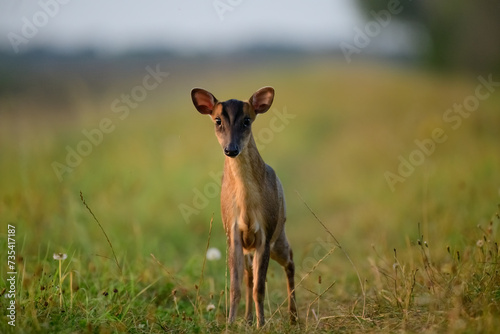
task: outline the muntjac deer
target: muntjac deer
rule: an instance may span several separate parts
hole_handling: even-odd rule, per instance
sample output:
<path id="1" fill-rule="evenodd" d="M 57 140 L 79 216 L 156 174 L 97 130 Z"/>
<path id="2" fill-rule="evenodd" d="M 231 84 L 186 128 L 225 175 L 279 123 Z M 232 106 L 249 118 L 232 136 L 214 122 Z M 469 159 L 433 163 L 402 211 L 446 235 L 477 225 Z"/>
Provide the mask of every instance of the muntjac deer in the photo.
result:
<path id="1" fill-rule="evenodd" d="M 201 114 L 210 115 L 215 125 L 216 135 L 225 155 L 224 169 L 221 192 L 221 212 L 228 243 L 230 279 L 230 300 L 229 323 L 234 322 L 241 295 L 241 283 L 244 272 L 246 287 L 246 319 L 250 324 L 253 320 L 252 309 L 252 298 L 255 303 L 258 328 L 265 324 L 264 313 L 265 283 L 270 258 L 276 260 L 284 269 L 287 277 L 288 307 L 290 314 L 290 320 L 294 323 L 298 320 L 295 299 L 293 254 L 285 233 L 286 209 L 282 185 L 273 169 L 264 162 L 258 151 L 252 134 L 251 127 L 257 115 L 268 111 L 274 99 L 274 89 L 270 87 L 263 87 L 253 94 L 247 102 L 233 99 L 221 103 L 208 91 L 198 88 L 192 90 L 191 95 L 194 105 Z"/>

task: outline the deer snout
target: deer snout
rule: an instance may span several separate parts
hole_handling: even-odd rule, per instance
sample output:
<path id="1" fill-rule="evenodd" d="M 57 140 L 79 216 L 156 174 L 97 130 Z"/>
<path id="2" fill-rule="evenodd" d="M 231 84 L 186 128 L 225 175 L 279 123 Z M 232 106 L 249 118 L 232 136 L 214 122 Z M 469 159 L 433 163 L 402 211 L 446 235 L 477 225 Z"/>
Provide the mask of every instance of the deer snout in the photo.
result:
<path id="1" fill-rule="evenodd" d="M 238 145 L 231 143 L 229 145 L 224 148 L 224 154 L 229 157 L 233 158 L 237 156 L 240 152 Z"/>

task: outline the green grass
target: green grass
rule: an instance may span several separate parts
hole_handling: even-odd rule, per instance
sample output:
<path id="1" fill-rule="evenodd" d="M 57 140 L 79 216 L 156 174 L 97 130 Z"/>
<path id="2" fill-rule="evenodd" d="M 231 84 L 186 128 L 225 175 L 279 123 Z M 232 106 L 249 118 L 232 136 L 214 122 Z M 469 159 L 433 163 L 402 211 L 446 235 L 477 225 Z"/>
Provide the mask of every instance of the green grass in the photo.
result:
<path id="1" fill-rule="evenodd" d="M 478 82 L 475 75 L 437 75 L 423 71 L 370 64 L 348 65 L 320 56 L 278 63 L 194 63 L 181 67 L 162 65 L 171 75 L 122 121 L 109 107 L 113 100 L 142 82 L 142 71 L 96 94 L 85 82 L 69 83 L 60 93 L 66 102 L 31 100 L 29 95 L 3 95 L 0 99 L 0 210 L 1 216 L 0 247 L 4 262 L 0 268 L 1 308 L 7 309 L 7 223 L 16 226 L 16 325 L 13 329 L 2 316 L 0 332 L 203 333 L 254 331 L 243 324 L 243 301 L 237 325 L 226 327 L 226 293 L 225 238 L 220 219 L 218 196 L 212 196 L 186 221 L 178 207 L 181 203 L 192 207 L 196 192 L 216 183 L 211 175 L 221 172 L 224 160 L 208 117 L 197 114 L 188 95 L 192 87 L 203 86 L 220 99 L 247 98 L 259 87 L 272 84 L 277 93 L 272 110 L 256 119 L 254 134 L 269 128 L 277 112 L 295 116 L 260 144 L 262 156 L 277 172 L 285 188 L 288 210 L 287 233 L 294 250 L 300 325 L 293 328 L 287 322 L 285 276 L 278 264 L 271 263 L 267 279 L 266 316 L 270 323 L 263 332 L 282 333 L 323 332 L 495 332 L 500 324 L 500 277 L 498 273 L 498 236 L 500 192 L 499 117 L 500 94 L 495 90 L 455 131 L 442 118 L 445 111 L 474 93 Z M 407 158 L 416 147 L 413 140 L 429 138 L 436 127 L 443 128 L 448 138 L 392 192 L 384 176 L 385 171 L 397 172 L 399 155 Z M 74 149 L 84 138 L 82 130 L 96 128 L 103 118 L 109 118 L 116 127 L 60 182 L 52 168 L 53 161 L 65 162 L 67 144 Z M 223 259 L 203 263 L 207 243 L 221 250 Z M 59 274 L 59 262 L 53 259 L 53 253 L 67 253 Z M 80 191 L 112 244 L 80 199 Z M 309 206 L 329 232 L 324 229 L 305 204 Z M 214 304 L 215 310 L 207 311 L 208 304 Z M 209 236 L 211 216 L 214 226 Z"/>

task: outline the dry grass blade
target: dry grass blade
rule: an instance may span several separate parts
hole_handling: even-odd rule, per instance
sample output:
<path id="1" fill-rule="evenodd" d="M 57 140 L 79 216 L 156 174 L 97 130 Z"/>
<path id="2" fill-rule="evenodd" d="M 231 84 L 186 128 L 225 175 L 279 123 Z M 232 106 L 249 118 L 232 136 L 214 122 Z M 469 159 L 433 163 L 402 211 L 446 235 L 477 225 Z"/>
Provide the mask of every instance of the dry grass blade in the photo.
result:
<path id="1" fill-rule="evenodd" d="M 167 267 L 158 260 L 154 255 L 155 254 L 150 253 L 150 255 L 155 262 L 165 271 L 172 280 L 174 280 L 176 284 L 180 286 L 181 284 L 181 283 L 177 278 L 177 277 L 170 272 Z"/>
<path id="2" fill-rule="evenodd" d="M 311 275 L 322 262 L 334 252 L 335 248 L 331 248 L 329 252 L 322 257 L 311 269 L 310 271 L 305 274 L 302 278 L 295 286 L 295 288 L 289 293 L 293 293 L 302 283 L 305 279 Z M 269 324 L 271 319 L 278 313 L 283 306 L 288 300 L 288 295 L 279 306 L 278 306 L 276 311 L 271 315 L 269 319 L 259 331 L 259 333 L 263 329 Z"/>
<path id="3" fill-rule="evenodd" d="M 297 194 L 301 200 L 310 212 L 315 218 L 322 226 L 328 234 L 332 237 L 336 244 L 343 253 L 350 263 L 356 273 L 359 282 L 363 297 L 363 304 L 362 313 L 361 317 L 364 318 L 365 314 L 366 302 L 366 293 L 359 272 L 357 268 L 348 254 L 337 239 L 315 213 L 305 201 L 302 197 L 298 191 L 296 191 Z"/>
<path id="4" fill-rule="evenodd" d="M 317 294 L 316 298 L 308 305 L 308 308 L 306 316 L 306 330 L 307 328 L 308 320 L 312 305 L 317 301 L 328 291 L 334 286 L 336 282 L 335 281 L 331 283 L 329 287 L 320 294 Z M 320 320 L 316 314 L 314 314 L 318 324 Z M 312 309 L 313 311 L 315 310 L 313 309 Z M 318 313 L 319 315 L 319 312 Z"/>
<path id="5" fill-rule="evenodd" d="M 112 251 L 114 258 L 116 264 L 120 272 L 120 274 L 122 274 L 122 270 L 120 266 L 115 253 L 112 245 L 109 238 L 108 237 L 101 224 L 96 217 L 90 208 L 87 204 L 83 196 L 82 191 L 80 191 L 80 198 L 82 202 L 85 206 L 96 222 L 101 229 Z"/>

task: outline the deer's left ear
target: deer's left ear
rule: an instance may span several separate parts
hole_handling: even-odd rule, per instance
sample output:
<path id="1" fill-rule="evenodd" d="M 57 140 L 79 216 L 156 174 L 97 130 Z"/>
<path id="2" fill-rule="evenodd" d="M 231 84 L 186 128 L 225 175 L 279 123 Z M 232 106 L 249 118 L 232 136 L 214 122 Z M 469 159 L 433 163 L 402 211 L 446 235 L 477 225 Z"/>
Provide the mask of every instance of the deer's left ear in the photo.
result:
<path id="1" fill-rule="evenodd" d="M 269 110 L 272 104 L 274 97 L 274 88 L 267 86 L 269 87 L 264 87 L 259 89 L 258 91 L 253 94 L 249 100 L 249 102 L 252 106 L 256 114 L 263 113 Z"/>

